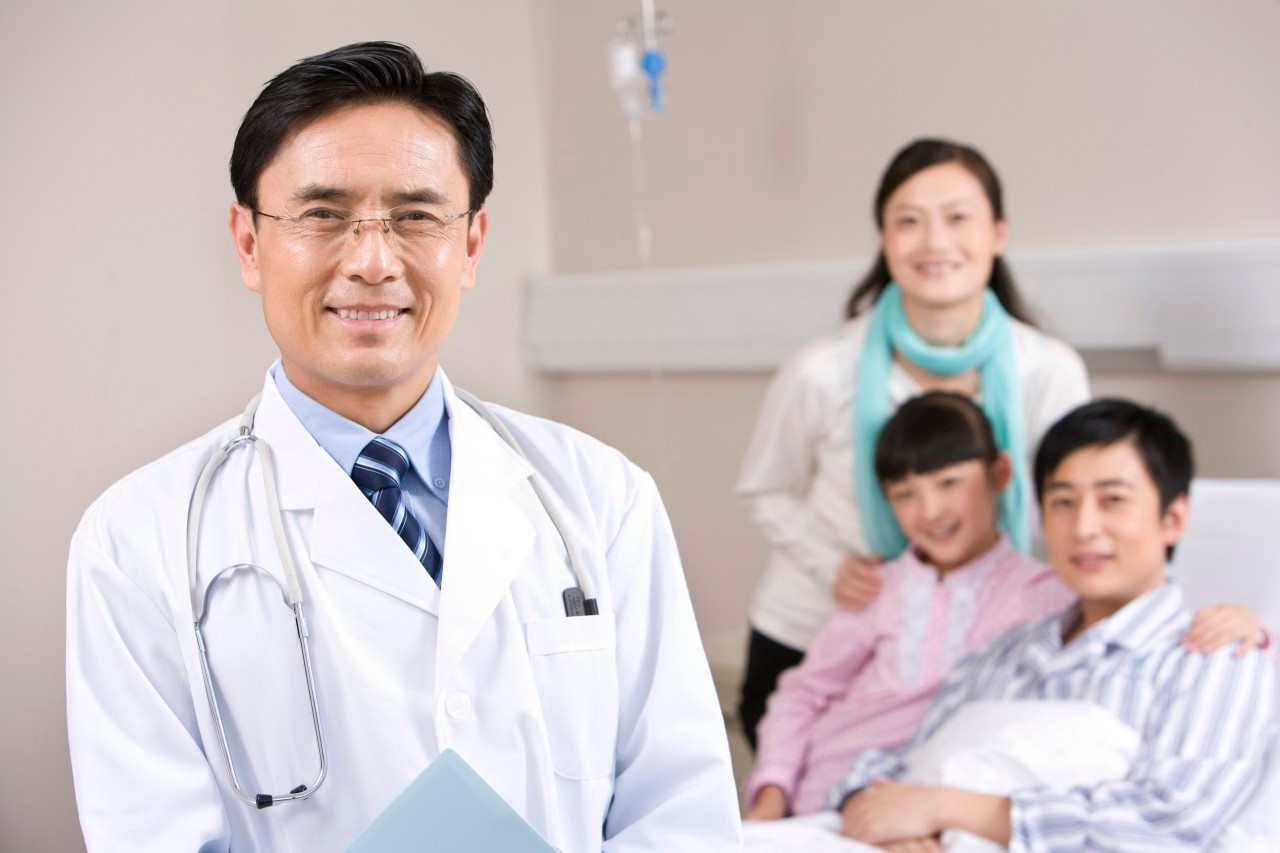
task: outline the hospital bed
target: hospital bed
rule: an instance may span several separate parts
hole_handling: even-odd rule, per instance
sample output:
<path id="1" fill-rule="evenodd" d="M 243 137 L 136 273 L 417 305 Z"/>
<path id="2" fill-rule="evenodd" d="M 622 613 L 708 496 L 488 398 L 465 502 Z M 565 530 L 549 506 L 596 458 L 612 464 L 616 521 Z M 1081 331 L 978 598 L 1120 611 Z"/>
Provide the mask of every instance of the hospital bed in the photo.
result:
<path id="1" fill-rule="evenodd" d="M 1218 603 L 1245 603 L 1253 609 L 1275 638 L 1280 641 L 1280 481 L 1223 480 L 1201 479 L 1192 484 L 1190 521 L 1170 567 L 1183 589 L 1190 610 Z M 1272 754 L 1266 779 L 1238 817 L 1228 837 L 1220 840 L 1213 853 L 1240 853 L 1238 832 L 1249 836 L 1248 853 L 1280 851 L 1280 750 Z M 754 827 L 747 840 L 748 853 L 768 853 L 796 849 L 795 842 L 803 838 L 804 848 L 814 853 L 848 853 L 873 849 L 835 836 L 838 819 L 815 815 L 797 819 L 800 823 L 785 830 L 780 823 Z M 947 847 L 954 850 L 992 850 L 1000 848 L 972 838 Z"/>
<path id="2" fill-rule="evenodd" d="M 1249 605 L 1274 634 L 1280 629 L 1280 481 L 1199 479 L 1193 482 L 1191 497 L 1191 514 L 1186 532 L 1176 551 L 1170 568 L 1185 591 L 1189 608 L 1196 609 L 1217 602 L 1239 602 Z"/>

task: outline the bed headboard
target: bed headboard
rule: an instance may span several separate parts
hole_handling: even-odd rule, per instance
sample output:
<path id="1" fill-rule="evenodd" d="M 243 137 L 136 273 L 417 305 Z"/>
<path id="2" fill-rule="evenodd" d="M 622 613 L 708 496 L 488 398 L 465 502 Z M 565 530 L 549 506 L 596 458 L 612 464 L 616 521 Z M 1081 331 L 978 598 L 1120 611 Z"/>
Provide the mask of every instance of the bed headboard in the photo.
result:
<path id="1" fill-rule="evenodd" d="M 1171 569 L 1186 593 L 1188 607 L 1195 609 L 1212 603 L 1243 603 L 1253 608 L 1274 637 L 1280 636 L 1280 481 L 1199 479 L 1193 482 L 1191 493 L 1191 515 L 1186 532 L 1175 553 Z M 1238 827 L 1261 838 L 1272 839 L 1280 836 L 1280 815 L 1273 806 L 1280 798 L 1280 749 L 1273 749 L 1264 781 L 1236 822 Z"/>
<path id="2" fill-rule="evenodd" d="M 1275 636 L 1280 626 L 1280 481 L 1198 479 L 1193 482 L 1191 493 L 1191 515 L 1187 530 L 1177 548 L 1171 569 L 1186 593 L 1188 606 L 1193 609 L 1214 603 L 1243 603 L 1251 606 Z"/>

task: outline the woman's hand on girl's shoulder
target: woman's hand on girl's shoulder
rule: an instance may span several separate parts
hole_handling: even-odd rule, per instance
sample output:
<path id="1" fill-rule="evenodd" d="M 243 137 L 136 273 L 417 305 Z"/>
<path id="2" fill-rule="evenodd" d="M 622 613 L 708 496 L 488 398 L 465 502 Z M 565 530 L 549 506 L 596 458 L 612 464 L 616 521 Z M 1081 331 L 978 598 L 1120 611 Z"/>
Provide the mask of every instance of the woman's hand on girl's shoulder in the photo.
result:
<path id="1" fill-rule="evenodd" d="M 877 568 L 884 562 L 879 556 L 865 557 L 851 555 L 838 567 L 833 588 L 833 596 L 838 606 L 851 610 L 861 610 L 874 601 L 880 594 L 884 582 Z"/>

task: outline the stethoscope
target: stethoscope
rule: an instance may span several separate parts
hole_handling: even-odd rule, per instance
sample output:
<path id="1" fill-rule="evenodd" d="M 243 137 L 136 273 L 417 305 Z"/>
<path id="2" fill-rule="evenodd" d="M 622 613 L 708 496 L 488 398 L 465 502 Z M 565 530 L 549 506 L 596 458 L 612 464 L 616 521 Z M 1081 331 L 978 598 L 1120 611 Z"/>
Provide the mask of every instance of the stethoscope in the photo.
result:
<path id="1" fill-rule="evenodd" d="M 187 561 L 194 631 L 206 694 L 217 738 L 234 792 L 241 801 L 261 809 L 277 804 L 307 799 L 321 786 L 327 775 L 326 753 L 308 643 L 308 626 L 302 610 L 303 599 L 290 549 L 287 545 L 277 492 L 273 454 L 267 442 L 252 431 L 261 394 L 252 398 L 240 421 L 238 433 L 210 457 L 196 482 L 188 515 L 187 536 Z M 203 634 L 201 629 L 210 589 L 221 576 L 240 570 L 256 571 L 272 580 L 293 612 L 308 695 L 319 769 L 310 785 L 300 784 L 285 794 L 251 794 L 242 787 L 230 752 L 220 709 L 216 697 Z M 268 571 L 252 563 L 241 563 L 226 567 L 214 576 L 201 594 L 197 586 L 197 559 L 203 507 L 213 475 L 237 447 L 250 446 L 258 453 L 273 535 L 284 574 L 287 591 Z M 567 616 L 596 615 L 598 608 L 589 574 L 585 571 L 581 556 L 555 501 L 530 463 L 530 484 L 564 543 L 577 585 L 564 590 L 562 596 Z M 504 423 L 483 402 L 461 389 L 454 389 L 456 396 L 478 413 L 523 460 L 530 461 Z"/>

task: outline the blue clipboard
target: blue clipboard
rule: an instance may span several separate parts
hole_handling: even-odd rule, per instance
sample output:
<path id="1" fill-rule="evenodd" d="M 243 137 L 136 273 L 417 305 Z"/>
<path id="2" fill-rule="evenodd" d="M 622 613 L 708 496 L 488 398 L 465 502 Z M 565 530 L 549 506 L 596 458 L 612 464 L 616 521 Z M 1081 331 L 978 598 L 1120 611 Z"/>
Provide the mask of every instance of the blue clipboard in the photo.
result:
<path id="1" fill-rule="evenodd" d="M 454 751 L 447 748 L 348 846 L 346 853 L 491 853 L 557 853 L 554 849 Z"/>

